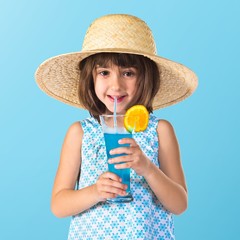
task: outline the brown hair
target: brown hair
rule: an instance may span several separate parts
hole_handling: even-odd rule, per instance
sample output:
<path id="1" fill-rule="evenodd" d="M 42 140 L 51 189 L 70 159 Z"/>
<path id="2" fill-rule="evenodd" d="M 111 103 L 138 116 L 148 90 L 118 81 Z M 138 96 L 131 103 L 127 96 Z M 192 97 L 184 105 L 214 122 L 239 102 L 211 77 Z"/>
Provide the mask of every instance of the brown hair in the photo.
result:
<path id="1" fill-rule="evenodd" d="M 155 96 L 159 89 L 160 83 L 160 74 L 157 66 L 154 61 L 148 58 L 141 55 L 130 54 L 120 53 L 99 53 L 88 57 L 80 62 L 79 66 L 80 70 L 80 79 L 84 82 L 79 89 L 79 99 L 82 105 L 88 110 L 91 115 L 97 119 L 99 118 L 98 116 L 105 113 L 106 109 L 105 105 L 99 100 L 95 93 L 93 77 L 92 72 L 96 67 L 98 65 L 102 66 L 106 66 L 109 64 L 113 64 L 122 67 L 133 67 L 137 69 L 138 73 L 136 88 L 136 96 L 132 102 L 130 103 L 128 107 L 138 104 L 144 105 L 150 113 L 153 109 L 152 106 L 153 100 Z"/>

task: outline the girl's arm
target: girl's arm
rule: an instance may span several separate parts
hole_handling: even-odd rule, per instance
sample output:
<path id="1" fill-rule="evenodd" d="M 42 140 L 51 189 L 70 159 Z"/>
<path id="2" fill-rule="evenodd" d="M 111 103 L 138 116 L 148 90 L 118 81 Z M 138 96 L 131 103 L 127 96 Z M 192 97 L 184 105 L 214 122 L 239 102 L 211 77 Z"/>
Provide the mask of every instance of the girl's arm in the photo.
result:
<path id="1" fill-rule="evenodd" d="M 155 194 L 164 207 L 174 214 L 181 214 L 187 207 L 187 191 L 183 171 L 181 164 L 178 143 L 173 128 L 169 122 L 162 120 L 158 124 L 157 130 L 159 141 L 159 156 L 160 169 L 149 160 L 134 139 L 128 138 L 120 140 L 120 144 L 130 144 L 130 147 L 122 147 L 115 149 L 110 152 L 112 154 L 120 154 L 124 153 L 128 155 L 113 158 L 109 160 L 109 163 L 117 164 L 114 166 L 119 169 L 130 168 L 134 169 L 138 175 L 140 175 L 144 177 Z"/>
<path id="2" fill-rule="evenodd" d="M 51 211 L 58 217 L 63 217 L 68 216 L 72 214 L 76 214 L 80 211 L 88 208 L 95 204 L 97 201 L 94 194 L 93 187 L 85 188 L 83 192 L 78 192 L 74 190 L 77 179 L 79 173 L 81 161 L 81 148 L 83 132 L 80 123 L 76 122 L 69 129 L 64 140 L 61 153 L 59 166 L 56 175 L 52 192 Z M 83 197 L 87 195 L 87 198 Z"/>
<path id="3" fill-rule="evenodd" d="M 155 166 L 152 162 L 150 162 L 147 169 L 144 174 L 146 180 L 157 197 L 166 209 L 175 214 L 180 214 L 186 210 L 188 201 L 187 194 L 187 189 L 184 175 L 181 163 L 180 157 L 180 153 L 178 144 L 173 128 L 170 123 L 164 120 L 160 120 L 157 129 L 159 141 L 159 157 L 160 169 Z"/>
<path id="4" fill-rule="evenodd" d="M 101 201 L 103 201 L 107 198 L 111 198 L 116 197 L 117 194 L 123 195 L 127 193 L 123 190 L 126 190 L 126 186 L 120 183 L 120 179 L 114 174 L 107 172 L 102 174 L 96 182 L 97 183 L 85 188 L 79 190 L 75 190 L 75 186 L 78 176 L 80 168 L 81 160 L 81 151 L 83 132 L 81 125 L 78 121 L 72 125 L 69 129 L 66 135 L 62 148 L 59 166 L 57 172 L 52 192 L 51 211 L 58 217 L 64 217 L 74 215 L 84 211 Z"/>

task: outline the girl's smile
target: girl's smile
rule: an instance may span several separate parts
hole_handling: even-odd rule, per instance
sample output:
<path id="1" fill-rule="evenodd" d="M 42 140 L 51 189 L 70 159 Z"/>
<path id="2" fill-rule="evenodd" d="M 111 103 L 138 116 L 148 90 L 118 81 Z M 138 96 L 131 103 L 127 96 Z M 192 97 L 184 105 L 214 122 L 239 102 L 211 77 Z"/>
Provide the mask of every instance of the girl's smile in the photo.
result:
<path id="1" fill-rule="evenodd" d="M 95 92 L 100 101 L 106 106 L 108 112 L 113 112 L 114 102 L 114 98 L 117 98 L 117 113 L 125 113 L 127 106 L 131 102 L 135 95 L 136 89 L 136 83 L 138 75 L 137 69 L 133 67 L 120 67 L 112 64 L 106 67 L 102 67 L 98 65 L 93 71 L 94 84 Z"/>
<path id="2" fill-rule="evenodd" d="M 125 96 L 115 96 L 107 95 L 107 97 L 108 97 L 110 101 L 114 102 L 115 97 L 117 99 L 117 103 L 122 103 L 120 102 L 124 101 Z"/>

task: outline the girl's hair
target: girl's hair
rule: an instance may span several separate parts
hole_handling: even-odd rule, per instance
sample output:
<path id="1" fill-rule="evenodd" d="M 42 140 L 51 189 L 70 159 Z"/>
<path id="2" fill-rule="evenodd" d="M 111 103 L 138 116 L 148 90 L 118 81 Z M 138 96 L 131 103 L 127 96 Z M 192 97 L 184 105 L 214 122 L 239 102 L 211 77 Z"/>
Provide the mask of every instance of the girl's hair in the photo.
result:
<path id="1" fill-rule="evenodd" d="M 93 70 L 99 65 L 102 67 L 106 67 L 112 64 L 122 67 L 133 67 L 137 69 L 137 75 L 136 92 L 135 97 L 131 103 L 129 103 L 128 107 L 138 104 L 144 105 L 150 113 L 153 109 L 152 106 L 153 100 L 160 87 L 160 74 L 156 63 L 148 58 L 141 55 L 130 54 L 120 53 L 99 53 L 90 56 L 80 62 L 79 66 L 80 70 L 81 87 L 79 89 L 79 98 L 80 102 L 89 112 L 94 118 L 99 119 L 99 115 L 106 113 L 106 108 L 104 104 L 99 100 L 95 93 L 93 75 Z"/>

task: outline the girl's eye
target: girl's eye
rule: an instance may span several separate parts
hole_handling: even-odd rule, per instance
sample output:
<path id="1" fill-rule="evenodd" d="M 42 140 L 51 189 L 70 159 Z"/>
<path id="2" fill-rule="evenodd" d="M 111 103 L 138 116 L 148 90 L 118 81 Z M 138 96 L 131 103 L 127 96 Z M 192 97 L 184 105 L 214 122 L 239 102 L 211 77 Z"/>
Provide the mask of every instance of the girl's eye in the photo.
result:
<path id="1" fill-rule="evenodd" d="M 136 73 L 132 71 L 125 71 L 124 73 L 123 71 L 123 75 L 127 77 L 134 77 Z"/>
<path id="2" fill-rule="evenodd" d="M 109 75 L 109 71 L 104 70 L 104 71 L 99 72 L 100 75 L 105 76 Z"/>

